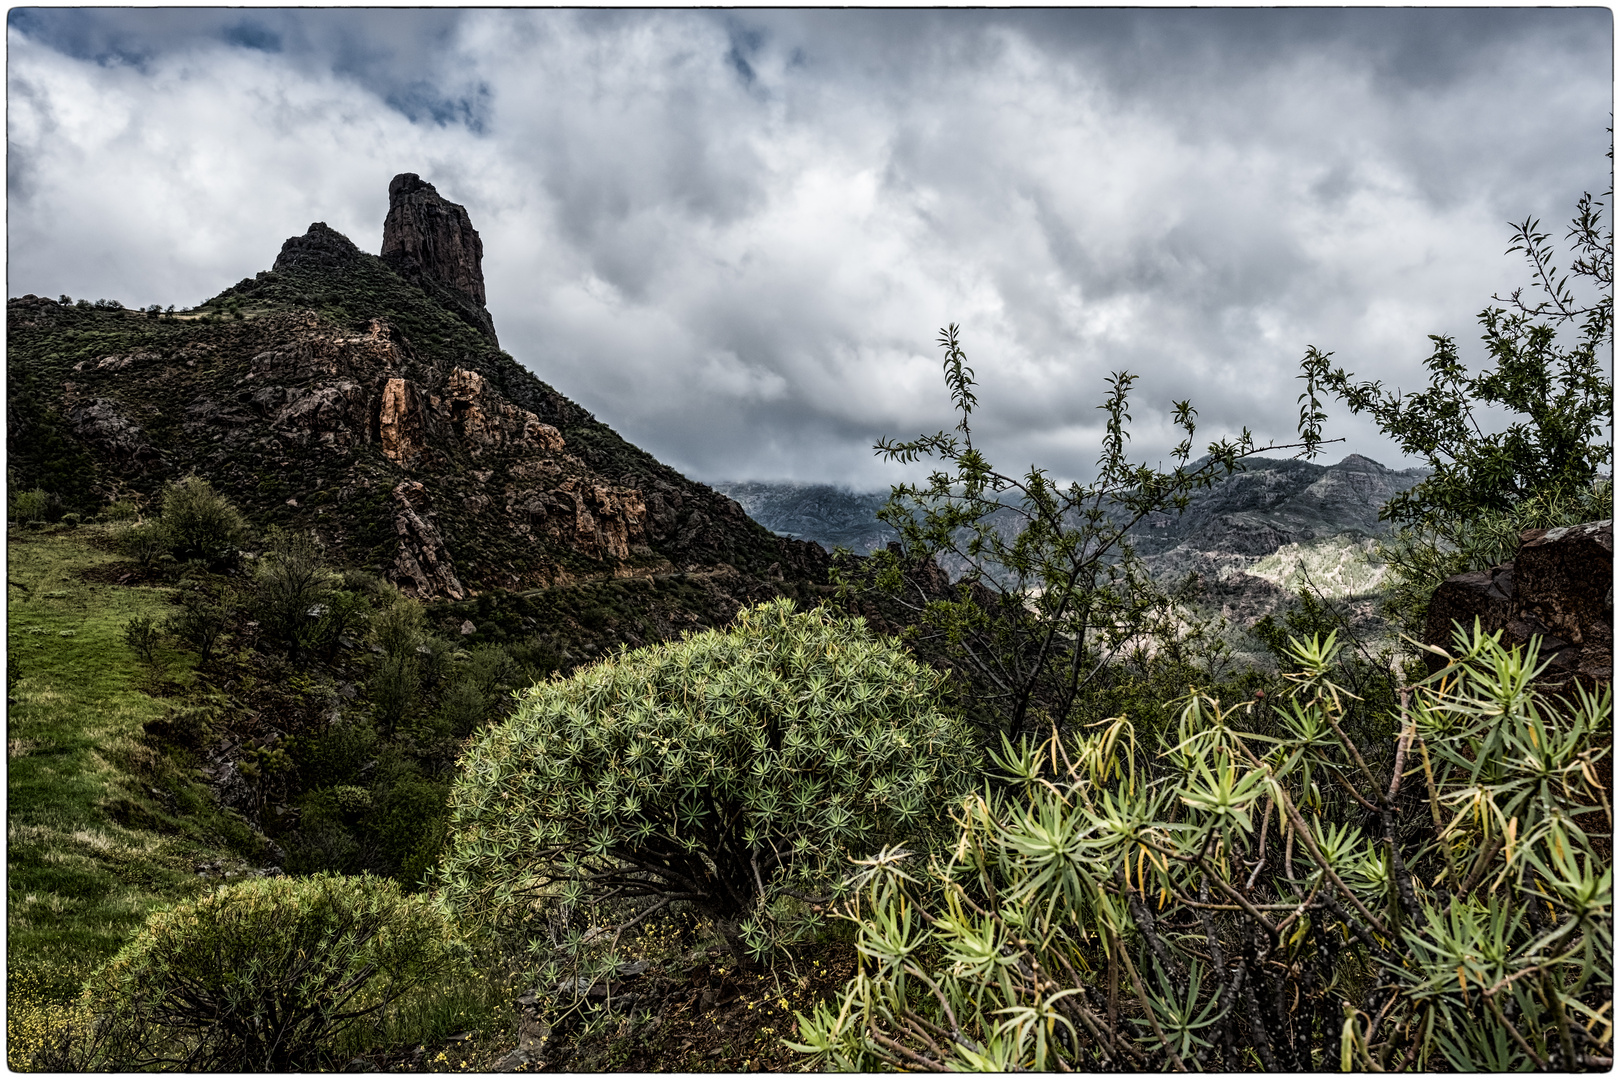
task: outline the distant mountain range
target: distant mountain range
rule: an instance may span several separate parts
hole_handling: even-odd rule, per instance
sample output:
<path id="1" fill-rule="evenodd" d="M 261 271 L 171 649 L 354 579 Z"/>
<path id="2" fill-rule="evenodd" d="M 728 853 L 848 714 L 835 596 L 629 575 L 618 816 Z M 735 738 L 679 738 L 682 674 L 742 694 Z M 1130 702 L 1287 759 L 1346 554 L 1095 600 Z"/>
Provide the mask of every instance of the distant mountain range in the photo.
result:
<path id="1" fill-rule="evenodd" d="M 1250 458 L 1245 470 L 1196 495 L 1183 513 L 1153 514 L 1132 532 L 1137 551 L 1160 578 L 1197 573 L 1205 580 L 1208 600 L 1234 621 L 1246 623 L 1278 606 L 1289 593 L 1307 582 L 1335 599 L 1362 596 L 1378 589 L 1384 570 L 1372 556 L 1373 540 L 1390 530 L 1378 517 L 1381 506 L 1428 475 L 1426 469 L 1393 470 L 1355 453 L 1332 466 L 1294 459 Z M 895 532 L 875 517 L 888 498 L 887 492 L 860 492 L 824 484 L 750 482 L 714 483 L 714 489 L 735 499 L 754 520 L 780 535 L 865 554 L 895 539 Z M 1017 515 L 1007 511 L 996 524 L 1008 533 L 1017 528 Z M 941 562 L 954 578 L 967 568 L 948 557 Z"/>
<path id="2" fill-rule="evenodd" d="M 1349 534 L 1365 537 L 1385 534 L 1388 525 L 1377 520 L 1380 508 L 1394 495 L 1415 485 L 1428 474 L 1424 469 L 1393 470 L 1354 453 L 1333 466 L 1292 459 L 1252 458 L 1245 470 L 1196 495 L 1184 513 L 1153 514 L 1134 534 L 1139 552 L 1159 559 L 1180 550 L 1261 557 L 1284 546 Z M 875 514 L 889 499 L 888 492 L 862 492 L 831 485 L 744 481 L 715 483 L 714 489 L 735 499 L 753 519 L 779 535 L 817 542 L 829 550 L 842 545 L 861 555 L 883 546 L 896 536 Z"/>

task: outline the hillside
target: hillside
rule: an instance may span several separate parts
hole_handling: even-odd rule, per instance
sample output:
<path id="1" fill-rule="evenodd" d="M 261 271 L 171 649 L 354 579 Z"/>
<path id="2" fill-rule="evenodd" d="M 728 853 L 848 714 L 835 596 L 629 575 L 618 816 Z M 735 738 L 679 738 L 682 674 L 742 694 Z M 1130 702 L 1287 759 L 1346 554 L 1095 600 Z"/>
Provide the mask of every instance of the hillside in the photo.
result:
<path id="1" fill-rule="evenodd" d="M 777 580 L 824 584 L 827 559 L 814 545 L 782 540 L 754 524 L 731 499 L 682 476 L 623 439 L 500 349 L 483 300 L 477 240 L 465 212 L 407 173 L 394 183 L 383 257 L 369 255 L 321 222 L 286 242 L 271 268 L 226 289 L 195 310 L 168 314 L 26 296 L 8 302 L 8 445 L 13 489 L 44 488 L 71 510 L 91 513 L 119 494 L 147 500 L 167 482 L 195 471 L 229 495 L 256 525 L 313 530 L 336 560 L 373 569 L 420 599 L 464 600 L 494 590 L 523 591 L 584 581 L 735 568 L 739 601 Z"/>

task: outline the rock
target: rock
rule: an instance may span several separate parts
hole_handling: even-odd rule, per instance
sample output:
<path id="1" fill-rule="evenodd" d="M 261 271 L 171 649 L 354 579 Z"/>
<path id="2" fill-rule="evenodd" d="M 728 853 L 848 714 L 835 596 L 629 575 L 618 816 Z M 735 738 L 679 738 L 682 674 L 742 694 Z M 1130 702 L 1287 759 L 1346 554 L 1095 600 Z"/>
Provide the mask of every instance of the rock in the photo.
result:
<path id="1" fill-rule="evenodd" d="M 421 600 L 444 598 L 461 600 L 467 597 L 456 573 L 448 551 L 436 527 L 424 517 L 428 500 L 424 485 L 414 481 L 403 481 L 392 492 L 396 504 L 395 527 L 400 546 L 395 565 L 396 582 L 402 590 Z"/>
<path id="2" fill-rule="evenodd" d="M 1501 631 L 1503 645 L 1525 647 L 1533 636 L 1542 639 L 1540 659 L 1548 665 L 1539 680 L 1544 690 L 1555 693 L 1569 690 L 1576 681 L 1591 687 L 1612 681 L 1612 633 L 1613 522 L 1605 521 L 1522 533 L 1516 559 L 1486 570 L 1457 575 L 1444 581 L 1432 595 L 1423 641 L 1453 652 L 1453 623 L 1471 630 L 1475 617 L 1487 633 Z M 1439 657 L 1429 653 L 1425 658 L 1432 672 L 1444 666 Z"/>
<path id="3" fill-rule="evenodd" d="M 69 425 L 80 438 L 102 450 L 120 463 L 142 465 L 154 464 L 161 459 L 147 442 L 141 427 L 121 414 L 116 403 L 108 399 L 99 397 L 75 407 L 68 415 Z"/>
<path id="4" fill-rule="evenodd" d="M 469 620 L 464 620 L 459 629 L 461 636 L 468 636 L 476 633 L 476 626 Z"/>
<path id="5" fill-rule="evenodd" d="M 361 252 L 348 238 L 327 226 L 323 221 L 311 224 L 305 235 L 287 239 L 273 265 L 272 271 L 277 273 L 302 267 L 315 268 L 343 268 L 358 260 Z"/>
<path id="6" fill-rule="evenodd" d="M 378 436 L 383 453 L 397 464 L 408 467 L 415 462 L 425 446 L 426 427 L 421 402 L 413 384 L 402 378 L 388 378 L 384 384 L 378 412 Z"/>
<path id="7" fill-rule="evenodd" d="M 489 450 L 511 449 L 556 454 L 563 451 L 565 443 L 558 429 L 541 421 L 531 412 L 518 408 L 493 391 L 480 373 L 456 367 L 452 371 L 441 396 L 434 399 L 435 410 L 447 419 L 450 427 L 476 458 Z"/>
<path id="8" fill-rule="evenodd" d="M 407 279 L 426 286 L 438 285 L 462 302 L 456 305 L 458 311 L 494 338 L 492 322 L 485 307 L 486 295 L 481 266 L 482 244 L 465 208 L 441 197 L 433 186 L 413 173 L 401 173 L 389 185 L 390 205 L 384 224 L 381 258 Z"/>

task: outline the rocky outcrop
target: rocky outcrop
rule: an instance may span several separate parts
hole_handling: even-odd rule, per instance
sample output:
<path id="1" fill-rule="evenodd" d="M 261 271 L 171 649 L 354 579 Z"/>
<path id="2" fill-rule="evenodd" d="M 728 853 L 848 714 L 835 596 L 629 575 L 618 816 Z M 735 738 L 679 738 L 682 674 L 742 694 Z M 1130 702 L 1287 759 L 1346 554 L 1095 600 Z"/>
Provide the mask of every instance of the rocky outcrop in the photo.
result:
<path id="1" fill-rule="evenodd" d="M 118 403 L 103 397 L 97 397 L 74 408 L 68 414 L 69 425 L 79 437 L 122 465 L 147 466 L 160 460 L 158 453 L 148 444 L 141 426 L 120 413 Z"/>
<path id="2" fill-rule="evenodd" d="M 396 580 L 403 591 L 422 600 L 446 598 L 456 600 L 465 599 L 466 593 L 456 574 L 450 555 L 437 529 L 431 521 L 430 499 L 424 485 L 415 481 L 404 481 L 395 487 L 392 494 L 395 505 L 394 522 L 400 545 L 394 568 Z"/>
<path id="3" fill-rule="evenodd" d="M 357 261 L 362 253 L 349 239 L 322 222 L 312 223 L 304 236 L 290 238 L 285 242 L 273 265 L 272 272 L 282 272 L 294 269 L 342 269 Z"/>
<path id="4" fill-rule="evenodd" d="M 378 438 L 383 454 L 397 464 L 407 467 L 415 463 L 425 447 L 426 428 L 421 401 L 413 383 L 403 378 L 389 378 L 384 381 L 378 409 Z"/>
<path id="5" fill-rule="evenodd" d="M 501 590 L 524 592 L 691 575 L 705 596 L 684 590 L 671 609 L 696 603 L 706 621 L 729 616 L 738 604 L 785 593 L 805 598 L 827 587 L 827 556 L 815 545 L 769 535 L 731 500 L 687 479 L 630 444 L 495 347 L 492 335 L 474 333 L 444 316 L 457 312 L 487 330 L 478 238 L 465 213 L 412 175 L 394 184 L 384 258 L 366 253 L 320 222 L 283 245 L 274 269 L 243 280 L 210 301 L 211 315 L 183 312 L 170 316 L 25 298 L 9 303 L 13 388 L 26 373 L 92 470 L 101 499 L 127 489 L 152 497 L 170 479 L 195 471 L 228 495 L 255 524 L 314 532 L 335 560 L 365 565 L 417 597 L 457 600 Z M 684 617 L 647 623 L 663 636 L 697 625 Z M 7 411 L 47 414 L 14 390 Z M 239 299 L 222 318 L 220 297 Z"/>
<path id="6" fill-rule="evenodd" d="M 1516 559 L 1488 569 L 1447 578 L 1431 597 L 1423 641 L 1452 652 L 1454 624 L 1470 630 L 1476 617 L 1486 632 L 1501 632 L 1504 645 L 1524 647 L 1534 636 L 1541 639 L 1540 659 L 1548 665 L 1540 680 L 1552 692 L 1568 689 L 1576 680 L 1589 686 L 1612 680 L 1613 525 L 1606 521 L 1522 533 Z M 1444 661 L 1431 653 L 1426 658 L 1432 670 L 1439 670 Z"/>
<path id="7" fill-rule="evenodd" d="M 397 175 L 389 184 L 390 206 L 384 224 L 381 258 L 403 276 L 420 285 L 431 294 L 447 293 L 456 310 L 494 338 L 493 326 L 486 308 L 486 295 L 481 263 L 483 251 L 481 239 L 464 207 L 442 198 L 432 185 L 412 172 Z"/>
<path id="8" fill-rule="evenodd" d="M 481 374 L 459 368 L 453 369 L 440 394 L 434 398 L 434 409 L 445 418 L 456 435 L 474 457 L 491 450 L 515 449 L 561 453 L 565 442 L 555 427 L 541 422 L 535 414 L 513 405 L 491 389 Z"/>

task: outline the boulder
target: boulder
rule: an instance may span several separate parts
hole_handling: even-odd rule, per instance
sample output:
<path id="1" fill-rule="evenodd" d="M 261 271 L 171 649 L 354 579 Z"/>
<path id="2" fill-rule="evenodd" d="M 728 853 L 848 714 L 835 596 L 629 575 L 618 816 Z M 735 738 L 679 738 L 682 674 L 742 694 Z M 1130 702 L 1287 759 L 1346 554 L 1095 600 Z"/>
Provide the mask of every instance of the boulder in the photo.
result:
<path id="1" fill-rule="evenodd" d="M 161 460 L 158 454 L 147 442 L 142 427 L 121 414 L 117 403 L 106 398 L 97 397 L 76 407 L 68 415 L 69 425 L 80 438 L 96 447 L 120 463 L 142 465 L 152 464 Z"/>
<path id="2" fill-rule="evenodd" d="M 1545 689 L 1557 693 L 1568 689 L 1577 681 L 1590 687 L 1613 680 L 1612 627 L 1613 527 L 1610 521 L 1523 532 L 1515 559 L 1497 566 L 1448 578 L 1432 595 L 1423 642 L 1452 651 L 1454 623 L 1470 630 L 1476 617 L 1486 632 L 1501 632 L 1504 645 L 1523 647 L 1535 636 L 1541 639 L 1540 659 L 1548 665 L 1539 679 Z M 1432 671 L 1444 666 L 1440 658 L 1430 653 L 1426 659 Z"/>

